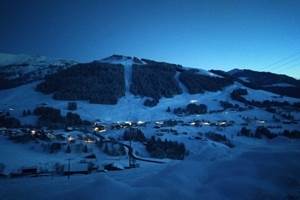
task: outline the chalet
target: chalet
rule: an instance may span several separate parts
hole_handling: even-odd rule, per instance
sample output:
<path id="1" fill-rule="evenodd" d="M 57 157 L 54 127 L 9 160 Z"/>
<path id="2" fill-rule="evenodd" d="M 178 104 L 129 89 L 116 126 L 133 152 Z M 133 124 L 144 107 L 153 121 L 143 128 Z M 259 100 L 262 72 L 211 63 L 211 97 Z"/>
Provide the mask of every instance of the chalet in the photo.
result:
<path id="1" fill-rule="evenodd" d="M 73 127 L 69 126 L 68 125 L 65 129 L 65 131 L 69 132 L 73 131 Z"/>
<path id="2" fill-rule="evenodd" d="M 100 123 L 101 122 L 95 122 L 94 125 L 94 131 L 97 132 L 105 132 L 106 130 L 106 126 L 105 125 Z"/>

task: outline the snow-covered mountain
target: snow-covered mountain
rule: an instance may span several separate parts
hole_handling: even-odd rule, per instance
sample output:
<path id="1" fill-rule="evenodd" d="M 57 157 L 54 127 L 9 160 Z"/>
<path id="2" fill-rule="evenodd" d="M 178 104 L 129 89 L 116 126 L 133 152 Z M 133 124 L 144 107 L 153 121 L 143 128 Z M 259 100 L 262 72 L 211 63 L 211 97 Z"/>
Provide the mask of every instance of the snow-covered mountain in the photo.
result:
<path id="1" fill-rule="evenodd" d="M 49 76 L 41 83 L 37 86 L 37 90 L 47 94 L 53 94 L 54 99 L 67 100 L 87 100 L 93 103 L 106 104 L 116 104 L 119 99 L 124 96 L 130 94 L 143 98 L 148 98 L 147 104 L 154 107 L 162 97 L 171 98 L 184 92 L 191 94 L 198 94 L 207 91 L 218 91 L 229 85 L 234 84 L 231 80 L 204 70 L 189 68 L 179 65 L 132 57 L 114 55 L 108 58 L 88 63 L 81 63 L 67 69 L 58 72 Z"/>
<path id="2" fill-rule="evenodd" d="M 100 119 L 105 121 L 132 120 L 154 120 L 178 117 L 172 112 L 165 112 L 169 106 L 171 110 L 181 107 L 183 107 L 192 102 L 203 103 L 207 105 L 209 111 L 221 110 L 220 101 L 227 101 L 233 104 L 241 104 L 231 98 L 232 91 L 239 88 L 245 88 L 249 91 L 246 96 L 249 101 L 271 101 L 282 102 L 287 101 L 293 104 L 299 99 L 284 96 L 255 88 L 249 86 L 233 75 L 240 70 L 235 70 L 235 73 L 229 73 L 189 68 L 184 66 L 127 56 L 115 55 L 89 63 L 77 63 L 73 61 L 51 60 L 44 57 L 39 57 L 17 56 L 10 55 L 8 56 L 2 56 L 2 66 L 0 70 L 5 68 L 12 73 L 15 71 L 22 71 L 19 76 L 23 77 L 41 70 L 44 72 L 50 71 L 48 77 L 40 76 L 36 79 L 26 79 L 26 81 L 13 85 L 15 88 L 0 91 L 1 100 L 0 105 L 2 110 L 8 110 L 13 108 L 16 116 L 20 116 L 23 109 L 33 109 L 37 106 L 42 104 L 51 106 L 62 109 L 63 113 L 67 112 L 66 105 L 68 101 L 77 101 L 79 105 L 77 112 L 81 114 L 84 119 L 93 120 Z M 27 117 L 21 120 L 28 120 Z"/>
<path id="3" fill-rule="evenodd" d="M 71 60 L 57 59 L 50 59 L 44 56 L 32 56 L 23 54 L 17 55 L 12 54 L 0 53 L 0 89 L 3 89 L 15 87 L 24 84 L 34 81 L 42 79 L 47 75 L 55 73 L 59 70 L 64 69 L 77 63 Z"/>
<path id="4" fill-rule="evenodd" d="M 121 69 L 119 76 L 124 77 L 117 87 L 126 91 L 121 91 L 121 96 L 131 93 L 143 97 L 150 97 L 158 100 L 162 97 L 171 97 L 186 91 L 191 94 L 202 93 L 205 91 L 217 91 L 228 85 L 238 82 L 247 87 L 255 89 L 260 89 L 276 93 L 281 95 L 285 95 L 293 97 L 299 97 L 300 81 L 288 76 L 256 71 L 235 69 L 228 72 L 222 72 L 215 70 L 208 71 L 200 69 L 190 68 L 179 65 L 161 62 L 145 59 L 140 59 L 136 57 L 117 55 L 112 56 L 92 62 L 95 69 L 100 69 L 105 77 L 111 76 L 106 72 L 103 65 L 108 64 L 116 65 L 119 64 Z M 82 70 L 91 63 L 79 63 L 75 61 L 59 59 L 52 59 L 42 56 L 16 55 L 1 53 L 0 56 L 0 89 L 11 88 L 34 81 L 43 79 L 48 75 L 56 74 L 51 78 L 58 76 L 55 81 L 63 80 L 63 77 L 59 78 L 60 73 L 54 74 L 59 71 L 64 71 L 71 66 L 77 67 L 81 64 Z M 79 72 L 74 72 L 74 79 Z M 109 77 L 114 80 L 117 77 Z M 46 79 L 45 84 L 46 85 L 49 79 Z M 71 72 L 72 68 L 66 71 Z M 65 91 L 71 88 L 64 88 Z M 61 89 L 57 86 L 57 90 Z M 126 84 L 124 86 L 122 81 Z M 111 85 L 113 89 L 115 86 Z M 100 79 L 100 77 L 94 77 Z"/>
<path id="5" fill-rule="evenodd" d="M 236 69 L 229 71 L 227 74 L 234 78 L 241 83 L 248 87 L 250 87 L 256 89 L 260 89 L 272 92 L 279 94 L 293 97 L 300 98 L 300 93 L 297 91 L 300 91 L 300 80 L 281 74 L 276 74 L 268 72 L 261 72 L 250 70 L 245 70 Z"/>
<path id="6" fill-rule="evenodd" d="M 297 88 L 297 80 L 276 74 L 239 70 L 227 72 L 215 70 L 208 71 L 179 65 L 127 56 L 115 55 L 88 63 L 78 63 L 73 61 L 53 60 L 43 57 L 1 54 L 0 85 L 0 199 L 46 199 L 142 199 L 299 199 L 299 146 L 300 100 L 291 93 L 284 94 L 281 90 L 269 90 L 270 86 L 284 89 L 289 88 Z M 108 170 L 124 170 L 112 173 Z M 72 174 L 70 180 L 64 176 Z"/>

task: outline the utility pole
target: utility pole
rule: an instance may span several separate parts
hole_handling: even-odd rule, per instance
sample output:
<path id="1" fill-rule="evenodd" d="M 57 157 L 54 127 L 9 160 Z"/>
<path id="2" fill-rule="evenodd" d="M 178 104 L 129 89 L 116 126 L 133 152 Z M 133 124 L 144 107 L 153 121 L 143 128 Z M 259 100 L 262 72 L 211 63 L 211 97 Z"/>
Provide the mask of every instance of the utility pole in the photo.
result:
<path id="1" fill-rule="evenodd" d="M 129 163 L 129 167 L 132 167 L 132 160 L 130 151 L 132 150 L 132 140 L 131 136 L 132 138 L 130 131 L 129 134 L 129 144 L 130 148 L 128 150 L 128 155 Z"/>
<path id="2" fill-rule="evenodd" d="M 68 158 L 68 181 L 70 178 L 70 160 L 72 159 Z"/>
<path id="3" fill-rule="evenodd" d="M 129 137 L 130 141 L 129 139 L 130 142 L 129 145 L 130 143 L 129 147 L 130 145 L 128 152 L 129 166 L 130 167 L 135 167 L 136 165 L 135 161 L 136 161 L 134 157 L 131 155 L 135 152 L 133 152 L 132 143 L 132 131 Z"/>

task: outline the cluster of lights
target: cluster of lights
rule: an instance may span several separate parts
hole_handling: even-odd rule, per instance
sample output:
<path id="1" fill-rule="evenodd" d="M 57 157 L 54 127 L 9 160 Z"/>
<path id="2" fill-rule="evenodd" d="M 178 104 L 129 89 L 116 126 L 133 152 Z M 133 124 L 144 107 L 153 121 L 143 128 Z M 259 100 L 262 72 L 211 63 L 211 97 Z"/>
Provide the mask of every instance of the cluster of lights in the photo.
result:
<path id="1" fill-rule="evenodd" d="M 36 135 L 36 130 L 31 130 L 31 134 L 32 136 Z"/>
<path id="2" fill-rule="evenodd" d="M 95 142 L 91 139 L 89 138 L 84 141 L 87 143 L 93 143 Z"/>
<path id="3" fill-rule="evenodd" d="M 71 136 L 68 136 L 67 140 L 69 141 L 67 142 L 70 142 L 74 140 L 75 139 Z"/>
<path id="4" fill-rule="evenodd" d="M 163 125 L 165 123 L 161 121 L 156 121 L 158 122 L 154 122 L 158 125 Z"/>
<path id="5" fill-rule="evenodd" d="M 190 124 L 191 126 L 195 126 L 196 124 L 196 122 L 191 122 Z"/>
<path id="6" fill-rule="evenodd" d="M 190 100 L 190 103 L 197 103 L 199 101 L 197 100 Z"/>
<path id="7" fill-rule="evenodd" d="M 51 139 L 55 139 L 56 138 L 53 134 L 47 133 L 47 137 Z"/>
<path id="8" fill-rule="evenodd" d="M 132 124 L 132 122 L 130 121 L 125 121 L 125 124 L 128 124 L 130 127 Z"/>
<path id="9" fill-rule="evenodd" d="M 210 125 L 210 123 L 208 122 L 202 122 L 202 125 Z"/>
<path id="10" fill-rule="evenodd" d="M 225 125 L 226 125 L 226 122 L 224 121 L 220 122 L 219 123 L 220 126 Z"/>
<path id="11" fill-rule="evenodd" d="M 107 130 L 105 128 L 101 129 L 99 127 L 95 127 L 94 130 L 96 132 L 105 132 Z"/>
<path id="12" fill-rule="evenodd" d="M 144 124 L 146 122 L 142 121 L 138 121 L 137 124 L 140 125 Z"/>

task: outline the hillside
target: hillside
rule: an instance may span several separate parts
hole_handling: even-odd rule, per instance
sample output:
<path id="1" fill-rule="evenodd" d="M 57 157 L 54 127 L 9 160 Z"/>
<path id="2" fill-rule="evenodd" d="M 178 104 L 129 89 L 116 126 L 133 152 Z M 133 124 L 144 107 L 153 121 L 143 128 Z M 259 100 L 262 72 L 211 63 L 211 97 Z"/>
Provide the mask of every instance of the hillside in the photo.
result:
<path id="1" fill-rule="evenodd" d="M 298 92 L 300 89 L 300 80 L 298 80 L 288 76 L 280 74 L 276 74 L 268 72 L 260 72 L 249 70 L 242 70 L 234 69 L 236 70 L 229 71 L 228 74 L 229 74 L 234 78 L 235 78 L 244 85 L 251 88 L 264 90 L 272 92 L 277 94 L 298 98 L 300 98 L 300 93 Z"/>
<path id="2" fill-rule="evenodd" d="M 76 63 L 75 61 L 60 59 L 50 59 L 46 57 L 42 56 L 31 56 L 22 54 L 20 55 L 8 54 L 0 53 L 0 89 L 6 89 L 16 87 L 34 81 L 43 79 L 47 75 L 49 75 L 67 67 L 71 66 Z"/>
<path id="3" fill-rule="evenodd" d="M 265 75 L 259 72 L 251 76 L 235 70 L 231 72 L 211 71 L 191 68 L 179 65 L 127 56 L 114 55 L 109 57 L 91 62 L 66 65 L 43 76 L 35 76 L 22 82 L 12 79 L 15 84 L 0 88 L 0 199 L 18 199 L 26 195 L 31 199 L 73 199 L 76 193 L 76 198 L 100 199 L 141 199 L 145 193 L 152 199 L 197 199 L 248 199 L 286 199 L 299 197 L 299 149 L 300 99 L 269 91 L 267 84 L 282 88 L 297 84 L 297 80 L 288 77 L 281 79 L 275 74 L 266 74 L 267 80 L 257 77 Z M 52 65 L 44 64 L 35 59 L 23 60 L 18 56 L 1 62 L 6 63 L 4 68 L 11 71 L 29 69 L 28 73 L 21 73 L 20 78 L 41 68 L 46 72 Z M 49 189 L 53 192 L 46 197 L 44 195 Z M 26 61 L 28 65 L 16 65 Z M 258 88 L 254 83 L 261 84 Z"/>

